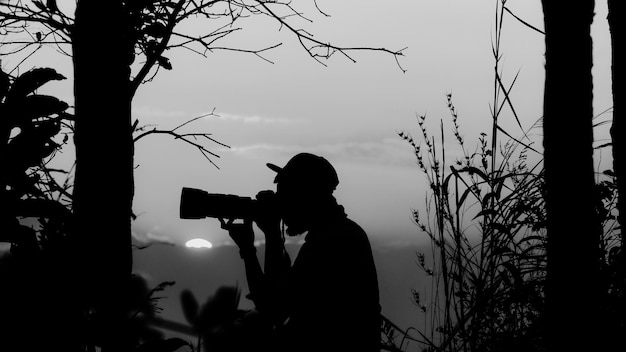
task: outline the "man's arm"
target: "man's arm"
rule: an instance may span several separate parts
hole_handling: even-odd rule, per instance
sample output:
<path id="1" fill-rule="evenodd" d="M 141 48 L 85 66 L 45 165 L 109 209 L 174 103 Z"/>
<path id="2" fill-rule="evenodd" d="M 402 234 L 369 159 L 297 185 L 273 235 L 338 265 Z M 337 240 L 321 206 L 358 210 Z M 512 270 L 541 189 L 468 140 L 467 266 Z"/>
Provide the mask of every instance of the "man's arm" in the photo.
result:
<path id="1" fill-rule="evenodd" d="M 271 231 L 268 240 L 270 244 L 266 244 L 266 265 L 269 265 L 269 270 L 267 266 L 264 274 L 256 254 L 256 249 L 254 246 L 254 232 L 252 228 L 252 222 L 245 219 L 243 224 L 234 224 L 232 220 L 226 222 L 220 218 L 223 228 L 229 231 L 230 236 L 238 246 L 240 250 L 240 255 L 244 262 L 247 280 L 250 293 L 249 297 L 255 304 L 258 311 L 270 317 L 273 322 L 280 323 L 284 318 L 284 311 L 281 307 L 282 303 L 281 295 L 282 287 L 282 280 L 286 278 L 286 273 L 289 268 L 289 258 L 285 250 L 281 239 L 279 243 L 274 241 Z M 279 274 L 279 272 L 284 272 L 284 274 Z M 285 259 L 287 267 L 285 268 Z"/>
<path id="2" fill-rule="evenodd" d="M 291 260 L 285 248 L 283 239 L 280 233 L 280 230 L 277 229 L 275 233 L 266 233 L 265 256 L 265 274 L 272 283 L 273 286 L 280 285 L 280 281 L 285 279 L 291 265 Z"/>
<path id="3" fill-rule="evenodd" d="M 256 248 L 254 245 L 254 233 L 251 220 L 247 219 L 241 224 L 234 223 L 234 219 L 231 219 L 227 222 L 219 218 L 222 228 L 228 231 L 230 236 L 239 248 L 241 257 L 244 261 L 247 280 L 251 298 L 258 305 L 254 297 L 264 296 L 260 293 L 264 290 L 264 275 L 256 255 Z"/>
<path id="4" fill-rule="evenodd" d="M 281 290 L 281 281 L 285 280 L 288 271 L 291 265 L 290 259 L 285 249 L 280 226 L 281 222 L 277 209 L 276 197 L 273 191 L 262 191 L 257 194 L 256 198 L 261 206 L 257 215 L 254 220 L 265 236 L 265 275 L 271 288 L 269 288 L 277 294 Z"/>

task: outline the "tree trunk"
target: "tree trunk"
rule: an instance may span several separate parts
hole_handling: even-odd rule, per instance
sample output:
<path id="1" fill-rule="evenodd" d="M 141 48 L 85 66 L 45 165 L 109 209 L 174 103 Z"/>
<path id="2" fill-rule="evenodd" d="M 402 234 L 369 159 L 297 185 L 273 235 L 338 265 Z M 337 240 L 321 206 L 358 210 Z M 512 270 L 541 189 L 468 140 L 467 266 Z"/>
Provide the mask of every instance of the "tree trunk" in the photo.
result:
<path id="1" fill-rule="evenodd" d="M 126 37 L 125 15 L 121 0 L 100 2 L 88 1 L 78 1 L 73 36 L 74 89 L 76 122 L 74 139 L 76 150 L 76 170 L 74 188 L 73 211 L 75 218 L 74 240 L 76 244 L 77 266 L 81 272 L 81 292 L 85 294 L 86 306 L 95 309 L 103 320 L 102 332 L 106 338 L 103 342 L 103 351 L 128 351 L 130 347 L 125 326 L 124 297 L 132 269 L 131 234 L 131 209 L 134 189 L 133 178 L 133 144 L 131 131 L 130 63 L 132 45 Z"/>
<path id="2" fill-rule="evenodd" d="M 543 126 L 547 217 L 547 237 L 546 327 L 548 347 L 552 351 L 596 350 L 599 345 L 599 301 L 600 297 L 599 270 L 601 228 L 595 207 L 594 185 L 592 108 L 592 40 L 590 34 L 590 26 L 593 20 L 594 0 L 583 0 L 565 4 L 561 1 L 543 0 L 545 28 L 545 78 Z"/>
<path id="3" fill-rule="evenodd" d="M 608 0 L 608 22 L 611 36 L 613 115 L 611 131 L 613 156 L 613 165 L 618 193 L 617 207 L 618 211 L 618 222 L 621 230 L 621 264 L 618 270 L 619 289 L 622 293 L 622 300 L 619 305 L 617 314 L 619 318 L 617 324 L 621 324 L 621 330 L 615 331 L 616 335 L 624 334 L 624 322 L 626 315 L 626 286 L 624 282 L 626 275 L 626 243 L 626 237 L 624 229 L 626 225 L 626 141 L 621 139 L 626 137 L 626 100 L 626 80 L 624 66 L 624 61 L 626 57 L 624 53 L 624 45 L 626 24 L 622 21 L 626 20 L 626 2 L 617 0 Z M 622 339 L 618 339 L 623 351 L 626 346 Z"/>

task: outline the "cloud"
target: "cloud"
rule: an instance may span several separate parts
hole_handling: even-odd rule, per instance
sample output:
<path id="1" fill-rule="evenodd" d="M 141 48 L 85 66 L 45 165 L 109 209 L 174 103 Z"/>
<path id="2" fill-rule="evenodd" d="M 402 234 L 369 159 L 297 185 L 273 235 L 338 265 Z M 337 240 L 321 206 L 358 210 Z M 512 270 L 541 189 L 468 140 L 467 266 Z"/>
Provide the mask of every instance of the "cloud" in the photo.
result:
<path id="1" fill-rule="evenodd" d="M 256 143 L 258 144 L 253 144 L 237 146 L 232 145 L 230 149 L 226 149 L 225 151 L 229 151 L 238 154 L 246 155 L 251 156 L 251 155 L 272 153 L 277 154 L 285 154 L 294 151 L 303 149 L 302 147 L 294 145 L 277 144 L 263 143 Z"/>
<path id="2" fill-rule="evenodd" d="M 333 162 L 341 162 L 362 163 L 376 165 L 414 167 L 414 157 L 410 146 L 404 145 L 403 141 L 389 138 L 385 139 L 365 141 L 350 141 L 332 142 L 309 145 L 305 145 L 272 143 L 261 143 L 235 146 L 237 145 L 232 145 L 229 151 L 244 156 L 266 160 L 277 159 L 287 159 L 297 153 L 303 152 L 307 152 L 323 156 Z"/>
<path id="3" fill-rule="evenodd" d="M 156 118 L 183 117 L 187 116 L 192 117 L 190 113 L 185 111 L 177 110 L 169 110 L 156 108 L 152 106 L 142 105 L 144 106 L 133 107 L 132 111 L 133 117 L 146 118 Z"/>
<path id="4" fill-rule="evenodd" d="M 294 117 L 290 118 L 261 116 L 257 114 L 252 115 L 248 115 L 225 112 L 221 112 L 215 109 L 208 111 L 196 112 L 192 112 L 180 110 L 170 110 L 159 108 L 149 105 L 144 105 L 133 107 L 132 111 L 133 115 L 142 118 L 179 118 L 186 117 L 190 119 L 198 117 L 202 117 L 207 120 L 245 123 L 246 124 L 296 124 L 306 122 L 306 119 Z"/>
<path id="5" fill-rule="evenodd" d="M 226 113 L 216 112 L 216 114 L 207 117 L 213 119 L 218 119 L 226 121 L 242 122 L 248 124 L 288 124 L 301 123 L 307 121 L 300 118 L 288 118 L 266 117 L 258 115 L 245 115 Z"/>
<path id="6" fill-rule="evenodd" d="M 382 165 L 413 166 L 412 159 L 411 149 L 401 143 L 403 142 L 394 139 L 386 138 L 384 139 L 369 141 L 352 141 L 329 144 L 322 144 L 318 146 L 319 153 L 326 156 L 330 159 Z"/>
<path id="7" fill-rule="evenodd" d="M 132 235 L 134 239 L 140 242 L 145 243 L 155 243 L 172 244 L 176 244 L 169 236 L 157 234 L 149 231 L 141 232 L 136 231 L 132 231 Z"/>

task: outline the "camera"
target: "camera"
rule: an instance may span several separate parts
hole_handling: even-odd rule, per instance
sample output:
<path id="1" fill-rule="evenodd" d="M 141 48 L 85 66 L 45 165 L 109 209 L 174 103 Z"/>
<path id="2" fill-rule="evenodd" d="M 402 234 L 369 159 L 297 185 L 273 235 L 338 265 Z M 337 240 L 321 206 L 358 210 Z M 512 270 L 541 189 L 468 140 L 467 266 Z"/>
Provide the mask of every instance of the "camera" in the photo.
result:
<path id="1" fill-rule="evenodd" d="M 209 193 L 203 190 L 193 188 L 183 187 L 181 192 L 180 207 L 180 219 L 202 219 L 208 217 L 215 218 L 236 219 L 255 218 L 259 213 L 261 206 L 268 206 L 268 204 L 261 205 L 259 201 L 252 198 L 229 194 L 223 194 Z"/>

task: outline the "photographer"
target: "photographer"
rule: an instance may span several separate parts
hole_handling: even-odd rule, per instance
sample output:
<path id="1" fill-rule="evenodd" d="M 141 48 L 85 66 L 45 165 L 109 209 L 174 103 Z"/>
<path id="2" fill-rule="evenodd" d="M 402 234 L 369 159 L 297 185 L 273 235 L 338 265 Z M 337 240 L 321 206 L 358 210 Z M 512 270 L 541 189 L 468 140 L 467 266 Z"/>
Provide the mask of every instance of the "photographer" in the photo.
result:
<path id="1" fill-rule="evenodd" d="M 250 295 L 258 310 L 272 326 L 277 351 L 380 351 L 380 309 L 377 276 L 369 240 L 361 227 L 348 218 L 332 194 L 339 182 L 334 168 L 325 158 L 302 152 L 294 157 L 282 168 L 271 164 L 267 166 L 277 173 L 275 180 L 277 192 L 265 191 L 258 193 L 257 198 L 263 209 L 254 219 L 245 219 L 242 225 L 233 223 L 233 219 L 220 221 L 238 246 L 245 265 Z M 305 241 L 292 265 L 284 246 L 284 231 L 289 236 L 305 235 Z M 256 256 L 252 220 L 264 232 L 266 240 L 264 273 Z"/>

